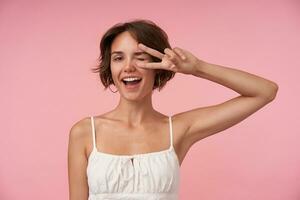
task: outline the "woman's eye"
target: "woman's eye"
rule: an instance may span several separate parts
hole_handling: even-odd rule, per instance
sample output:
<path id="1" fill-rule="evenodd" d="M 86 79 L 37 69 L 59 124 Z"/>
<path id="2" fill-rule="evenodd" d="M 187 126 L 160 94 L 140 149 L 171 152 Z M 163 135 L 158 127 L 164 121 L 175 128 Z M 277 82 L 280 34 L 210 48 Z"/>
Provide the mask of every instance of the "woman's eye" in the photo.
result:
<path id="1" fill-rule="evenodd" d="M 115 61 L 121 60 L 123 58 L 119 57 L 115 57 L 114 60 Z"/>
<path id="2" fill-rule="evenodd" d="M 113 61 L 117 61 L 122 60 L 122 57 L 117 57 L 113 58 Z M 142 58 L 136 58 L 141 61 L 146 61 L 148 59 Z"/>

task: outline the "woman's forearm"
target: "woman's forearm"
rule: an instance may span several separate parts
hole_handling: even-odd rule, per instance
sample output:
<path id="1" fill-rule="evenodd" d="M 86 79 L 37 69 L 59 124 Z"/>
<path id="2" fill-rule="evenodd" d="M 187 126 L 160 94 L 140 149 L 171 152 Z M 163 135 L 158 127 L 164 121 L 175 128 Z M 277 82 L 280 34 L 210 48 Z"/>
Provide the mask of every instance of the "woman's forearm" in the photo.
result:
<path id="1" fill-rule="evenodd" d="M 275 98 L 278 89 L 278 85 L 276 83 L 258 76 L 247 72 L 232 68 L 218 65 L 209 63 L 199 60 L 194 72 L 193 75 L 218 83 L 235 91 L 244 96 L 253 97 L 262 97 L 271 100 Z"/>

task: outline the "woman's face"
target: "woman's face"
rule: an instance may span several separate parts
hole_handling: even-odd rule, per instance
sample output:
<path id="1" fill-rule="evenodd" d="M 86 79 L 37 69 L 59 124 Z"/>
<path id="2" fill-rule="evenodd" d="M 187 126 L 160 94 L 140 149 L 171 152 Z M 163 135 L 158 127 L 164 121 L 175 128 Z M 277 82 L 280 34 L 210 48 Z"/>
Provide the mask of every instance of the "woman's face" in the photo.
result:
<path id="1" fill-rule="evenodd" d="M 121 95 L 126 98 L 132 100 L 136 100 L 144 98 L 147 95 L 152 93 L 152 89 L 154 84 L 155 73 L 155 69 L 150 69 L 140 68 L 136 66 L 136 62 L 151 62 L 151 56 L 138 48 L 138 42 L 132 37 L 128 31 L 127 31 L 118 35 L 114 40 L 111 46 L 111 61 L 110 59 L 111 67 L 112 77 L 116 87 Z M 124 83 L 123 81 L 125 77 L 137 77 L 142 79 L 136 84 Z"/>

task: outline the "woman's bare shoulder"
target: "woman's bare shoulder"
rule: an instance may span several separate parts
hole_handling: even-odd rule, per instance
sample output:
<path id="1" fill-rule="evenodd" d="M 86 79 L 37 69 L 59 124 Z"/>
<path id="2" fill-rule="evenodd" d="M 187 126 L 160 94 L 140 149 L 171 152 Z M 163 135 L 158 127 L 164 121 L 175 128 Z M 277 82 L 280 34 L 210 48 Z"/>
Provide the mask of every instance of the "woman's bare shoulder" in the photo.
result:
<path id="1" fill-rule="evenodd" d="M 70 137 L 72 137 L 74 139 L 78 139 L 82 140 L 83 138 L 87 138 L 87 140 L 89 140 L 91 135 L 92 129 L 91 116 L 86 116 L 88 117 L 84 117 L 77 121 L 73 124 L 70 130 Z M 95 116 L 93 116 L 94 118 L 94 124 L 96 128 L 99 122 L 104 122 L 108 120 L 108 119 L 105 112 L 104 114 Z M 90 141 L 85 141 L 85 142 L 89 142 Z"/>
<path id="2" fill-rule="evenodd" d="M 75 140 L 82 140 L 82 139 L 87 137 L 88 134 L 86 133 L 89 132 L 91 129 L 91 121 L 90 117 L 85 117 L 75 122 L 72 126 L 70 130 L 70 131 L 69 135 L 70 139 Z"/>

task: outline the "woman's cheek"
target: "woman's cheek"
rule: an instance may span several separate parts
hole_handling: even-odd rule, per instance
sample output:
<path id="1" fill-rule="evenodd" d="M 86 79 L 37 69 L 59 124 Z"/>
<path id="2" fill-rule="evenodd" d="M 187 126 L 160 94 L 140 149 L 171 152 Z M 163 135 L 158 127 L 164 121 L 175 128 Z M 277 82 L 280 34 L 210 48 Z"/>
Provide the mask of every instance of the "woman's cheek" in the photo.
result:
<path id="1" fill-rule="evenodd" d="M 118 75 L 118 71 L 117 71 L 115 66 L 111 66 L 111 70 L 112 78 L 115 84 L 119 84 L 118 81 L 118 77 L 117 79 Z"/>

